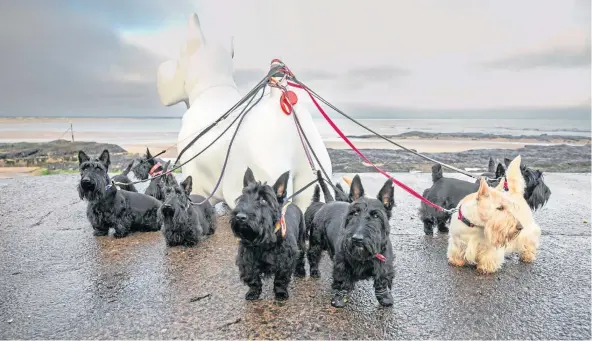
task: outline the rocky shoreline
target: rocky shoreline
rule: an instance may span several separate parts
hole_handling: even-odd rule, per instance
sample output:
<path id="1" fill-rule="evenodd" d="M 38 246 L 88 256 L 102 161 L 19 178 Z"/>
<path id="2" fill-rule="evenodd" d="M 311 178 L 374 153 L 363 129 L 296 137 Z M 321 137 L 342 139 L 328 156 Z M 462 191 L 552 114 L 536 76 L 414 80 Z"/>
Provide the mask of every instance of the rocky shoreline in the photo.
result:
<path id="1" fill-rule="evenodd" d="M 577 173 L 590 172 L 591 162 L 591 144 L 576 146 L 563 144 L 548 146 L 530 145 L 517 149 L 479 149 L 450 153 L 423 153 L 425 155 L 448 164 L 461 168 L 479 171 L 487 167 L 487 163 L 490 157 L 501 161 L 504 157 L 512 158 L 519 154 L 522 156 L 523 162 L 542 171 L 549 172 Z M 63 140 L 41 143 L 6 143 L 0 144 L 0 167 L 38 167 L 53 171 L 74 172 L 78 169 L 77 152 L 82 149 L 90 155 L 98 155 L 103 149 L 107 149 L 111 152 L 112 171 L 116 172 L 122 169 L 133 159 L 140 155 L 129 153 L 119 145 L 91 142 L 71 142 Z M 432 163 L 405 151 L 388 149 L 364 149 L 363 153 L 371 160 L 375 161 L 378 166 L 386 171 L 393 172 L 411 172 L 415 171 L 426 172 L 430 171 Z M 375 172 L 373 167 L 363 162 L 352 150 L 340 149 L 328 149 L 333 165 L 333 172 L 350 173 L 362 173 Z"/>
<path id="2" fill-rule="evenodd" d="M 433 139 L 437 140 L 448 139 L 459 139 L 482 140 L 498 140 L 502 139 L 511 141 L 516 140 L 525 140 L 541 142 L 551 142 L 560 140 L 562 141 L 575 143 L 580 142 L 591 143 L 592 139 L 590 136 L 551 135 L 547 134 L 533 135 L 511 135 L 503 134 L 499 135 L 486 133 L 434 133 L 415 131 L 411 131 L 395 135 L 386 135 L 384 136 L 390 139 Z M 348 136 L 349 138 L 364 139 L 369 139 L 376 138 L 376 135 L 367 134 L 363 135 L 356 135 Z M 590 134 L 588 133 L 582 131 L 582 134 Z"/>

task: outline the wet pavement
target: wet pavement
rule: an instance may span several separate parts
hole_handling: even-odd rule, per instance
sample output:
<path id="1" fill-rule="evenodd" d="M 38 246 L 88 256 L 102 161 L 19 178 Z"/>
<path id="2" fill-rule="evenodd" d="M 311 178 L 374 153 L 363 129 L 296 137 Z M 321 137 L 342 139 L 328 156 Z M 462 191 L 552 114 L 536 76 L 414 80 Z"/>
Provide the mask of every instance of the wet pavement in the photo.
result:
<path id="1" fill-rule="evenodd" d="M 478 275 L 473 268 L 453 268 L 446 263 L 446 235 L 426 237 L 416 216 L 418 200 L 396 188 L 396 204 L 392 221 L 392 240 L 396 255 L 393 294 L 395 302 L 393 308 L 381 308 L 375 300 L 371 282 L 358 283 L 348 306 L 340 311 L 330 306 L 331 262 L 325 254 L 321 267 L 322 279 L 295 279 L 291 286 L 291 299 L 284 303 L 274 303 L 271 281 L 266 279 L 261 300 L 250 302 L 243 300 L 247 288 L 240 282 L 234 261 L 237 245 L 223 216 L 216 234 L 196 248 L 166 248 L 161 232 L 133 234 L 126 238 L 94 237 L 85 216 L 85 203 L 80 201 L 75 190 L 76 174 L 0 180 L 0 339 L 28 338 L 59 339 L 131 338 L 168 339 L 176 338 L 225 339 L 266 338 L 315 339 L 483 339 L 591 339 L 591 273 L 590 215 L 591 199 L 591 174 L 548 174 L 546 180 L 553 193 L 548 206 L 536 215 L 543 231 L 539 258 L 531 265 L 521 263 L 512 255 L 500 272 L 493 275 Z M 425 189 L 430 183 L 430 174 L 397 174 L 397 178 L 416 189 Z M 376 193 L 385 179 L 378 174 L 364 174 L 362 179 L 369 194 Z"/>

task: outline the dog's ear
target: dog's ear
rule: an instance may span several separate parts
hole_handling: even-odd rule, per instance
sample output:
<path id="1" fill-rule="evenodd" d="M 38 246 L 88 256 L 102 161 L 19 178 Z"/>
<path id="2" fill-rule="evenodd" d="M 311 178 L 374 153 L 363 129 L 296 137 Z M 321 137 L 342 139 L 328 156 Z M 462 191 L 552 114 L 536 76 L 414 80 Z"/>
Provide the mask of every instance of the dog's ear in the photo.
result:
<path id="1" fill-rule="evenodd" d="M 247 187 L 250 184 L 252 184 L 256 182 L 255 178 L 251 169 L 249 168 L 251 167 L 247 167 L 246 171 L 243 178 L 243 187 Z"/>
<path id="2" fill-rule="evenodd" d="M 277 180 L 273 186 L 274 192 L 275 192 L 277 197 L 280 202 L 286 197 L 287 193 L 287 189 L 289 177 L 290 172 L 288 171 L 284 173 L 277 179 Z"/>
<path id="3" fill-rule="evenodd" d="M 391 211 L 394 205 L 394 188 L 393 184 L 392 179 L 388 179 L 384 184 L 377 196 L 377 199 L 382 202 L 387 212 Z"/>
<path id="4" fill-rule="evenodd" d="M 500 178 L 504 176 L 505 176 L 506 172 L 504 166 L 500 163 L 498 163 L 498 165 L 495 171 L 495 177 L 499 179 Z"/>
<path id="5" fill-rule="evenodd" d="M 145 153 L 146 159 L 151 159 L 152 157 L 151 153 L 150 152 L 148 147 L 146 150 L 146 155 Z"/>
<path id="6" fill-rule="evenodd" d="M 493 158 L 491 156 L 489 159 L 488 168 L 488 172 L 493 173 L 495 172 L 495 162 Z"/>
<path id="7" fill-rule="evenodd" d="M 511 160 L 508 158 L 504 158 L 504 163 L 506 168 L 508 168 L 510 163 L 511 163 Z"/>
<path id="8" fill-rule="evenodd" d="M 105 149 L 101 154 L 98 159 L 105 167 L 106 168 L 108 169 L 111 163 L 110 161 L 110 157 L 109 153 L 107 149 Z"/>
<path id="9" fill-rule="evenodd" d="M 480 180 L 480 185 L 477 194 L 477 199 L 485 198 L 489 196 L 489 187 L 484 177 L 481 177 Z"/>
<path id="10" fill-rule="evenodd" d="M 360 177 L 356 174 L 352 180 L 351 183 L 349 196 L 350 202 L 352 202 L 359 199 L 360 198 L 364 197 L 364 190 Z"/>
<path id="11" fill-rule="evenodd" d="M 506 176 L 508 183 L 508 192 L 516 194 L 523 195 L 524 194 L 525 184 L 524 178 L 521 171 L 521 157 L 519 154 L 515 159 L 511 161 L 507 169 Z"/>
<path id="12" fill-rule="evenodd" d="M 192 13 L 189 20 L 188 31 L 187 49 L 190 54 L 195 51 L 196 51 L 198 47 L 205 43 L 205 38 L 203 33 L 201 27 L 200 21 L 196 13 Z"/>
<path id="13" fill-rule="evenodd" d="M 187 176 L 187 177 L 180 185 L 184 190 L 186 194 L 190 195 L 192 190 L 192 176 Z"/>
<path id="14" fill-rule="evenodd" d="M 90 160 L 90 157 L 82 150 L 78 152 L 78 156 L 79 164 Z"/>

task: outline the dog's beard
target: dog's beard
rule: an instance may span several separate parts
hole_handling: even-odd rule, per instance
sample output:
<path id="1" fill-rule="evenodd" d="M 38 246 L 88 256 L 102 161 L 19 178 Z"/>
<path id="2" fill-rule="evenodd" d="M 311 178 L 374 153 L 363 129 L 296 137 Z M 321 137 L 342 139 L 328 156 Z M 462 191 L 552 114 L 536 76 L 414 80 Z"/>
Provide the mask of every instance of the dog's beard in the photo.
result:
<path id="1" fill-rule="evenodd" d="M 551 193 L 550 190 L 542 180 L 539 180 L 536 186 L 532 190 L 527 192 L 527 198 L 525 198 L 530 208 L 535 211 L 543 207 L 548 201 Z"/>
<path id="2" fill-rule="evenodd" d="M 519 222 L 515 218 L 500 214 L 495 216 L 490 219 L 485 223 L 484 232 L 485 237 L 490 243 L 496 247 L 503 247 L 516 238 L 520 231 L 518 228 Z"/>
<path id="3" fill-rule="evenodd" d="M 235 236 L 241 239 L 241 241 L 248 245 L 255 246 L 262 244 L 274 243 L 278 240 L 275 234 L 271 217 L 268 217 L 262 221 L 256 221 L 253 219 L 249 219 L 245 222 L 241 222 L 236 219 L 235 215 L 232 215 L 231 220 L 231 228 Z"/>
<path id="4" fill-rule="evenodd" d="M 157 213 L 157 217 L 161 224 L 165 225 L 165 227 L 172 230 L 179 229 L 183 226 L 189 225 L 189 216 L 186 210 L 178 208 L 176 208 L 171 215 L 168 211 L 165 215 L 165 210 L 163 206 L 161 206 Z"/>
<path id="5" fill-rule="evenodd" d="M 80 199 L 82 200 L 86 199 L 88 201 L 97 201 L 105 197 L 107 183 L 106 179 L 98 179 L 93 182 L 94 187 L 91 189 L 84 189 L 81 184 L 81 182 L 78 183 L 77 188 Z"/>
<path id="6" fill-rule="evenodd" d="M 133 169 L 132 171 L 135 177 L 141 180 L 145 180 L 148 179 L 149 175 L 150 174 L 148 174 L 151 167 L 147 164 L 146 163 L 142 163 L 142 164 Z"/>
<path id="7" fill-rule="evenodd" d="M 376 253 L 380 253 L 379 243 L 375 242 L 371 242 L 370 238 L 365 238 L 361 244 L 357 244 L 352 241 L 351 236 L 348 235 L 344 241 L 344 248 L 348 256 L 352 259 L 361 261 L 365 261 L 375 257 Z"/>

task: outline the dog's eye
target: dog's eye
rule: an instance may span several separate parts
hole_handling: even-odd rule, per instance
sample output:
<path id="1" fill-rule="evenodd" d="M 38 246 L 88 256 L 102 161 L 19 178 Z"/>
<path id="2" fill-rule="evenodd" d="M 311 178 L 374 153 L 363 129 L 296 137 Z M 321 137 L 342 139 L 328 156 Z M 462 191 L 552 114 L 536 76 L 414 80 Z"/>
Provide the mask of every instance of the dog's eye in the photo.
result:
<path id="1" fill-rule="evenodd" d="M 503 211 L 504 210 L 504 206 L 502 204 L 500 207 L 499 205 L 496 209 L 500 211 Z"/>
<path id="2" fill-rule="evenodd" d="M 260 199 L 260 203 L 262 204 L 266 204 L 268 202 L 264 199 Z"/>
<path id="3" fill-rule="evenodd" d="M 379 216 L 378 212 L 376 211 L 372 211 L 371 213 L 371 217 L 374 218 L 378 218 Z"/>
<path id="4" fill-rule="evenodd" d="M 359 211 L 355 210 L 357 211 L 353 211 L 352 214 L 352 215 L 357 216 L 359 215 Z"/>

